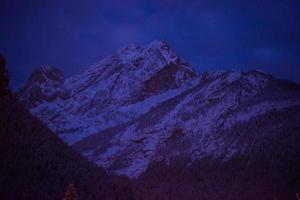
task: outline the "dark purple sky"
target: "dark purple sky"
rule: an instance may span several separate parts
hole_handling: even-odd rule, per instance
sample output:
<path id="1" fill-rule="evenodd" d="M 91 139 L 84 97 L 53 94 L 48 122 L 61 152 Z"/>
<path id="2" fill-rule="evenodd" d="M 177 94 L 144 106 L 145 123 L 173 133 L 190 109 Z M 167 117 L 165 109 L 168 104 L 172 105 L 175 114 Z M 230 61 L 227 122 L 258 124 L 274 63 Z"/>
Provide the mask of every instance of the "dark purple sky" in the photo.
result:
<path id="1" fill-rule="evenodd" d="M 68 77 L 119 48 L 130 43 L 144 44 L 156 39 L 166 40 L 177 53 L 193 65 L 199 72 L 209 70 L 235 68 L 246 70 L 256 68 L 269 72 L 278 77 L 300 82 L 300 0 L 206 0 L 198 1 L 162 0 L 158 1 L 128 0 L 111 0 L 107 1 L 93 0 L 0 0 L 0 53 L 6 57 L 13 80 L 13 88 L 18 88 L 26 80 L 33 69 L 43 65 L 53 65 L 62 69 Z"/>

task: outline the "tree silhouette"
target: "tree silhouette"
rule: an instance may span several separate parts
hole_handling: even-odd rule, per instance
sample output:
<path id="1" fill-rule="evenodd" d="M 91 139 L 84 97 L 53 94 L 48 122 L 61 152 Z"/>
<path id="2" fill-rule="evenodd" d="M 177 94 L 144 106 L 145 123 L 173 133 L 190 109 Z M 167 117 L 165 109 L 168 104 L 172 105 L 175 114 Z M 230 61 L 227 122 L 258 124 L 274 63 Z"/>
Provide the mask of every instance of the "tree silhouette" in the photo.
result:
<path id="1" fill-rule="evenodd" d="M 71 183 L 68 187 L 68 189 L 66 193 L 65 194 L 65 198 L 64 196 L 63 200 L 77 200 L 77 194 L 75 186 L 72 184 Z"/>
<path id="2" fill-rule="evenodd" d="M 7 72 L 5 59 L 1 54 L 0 57 L 0 94 L 5 95 L 9 94 L 10 93 L 9 88 L 9 79 L 8 72 Z"/>

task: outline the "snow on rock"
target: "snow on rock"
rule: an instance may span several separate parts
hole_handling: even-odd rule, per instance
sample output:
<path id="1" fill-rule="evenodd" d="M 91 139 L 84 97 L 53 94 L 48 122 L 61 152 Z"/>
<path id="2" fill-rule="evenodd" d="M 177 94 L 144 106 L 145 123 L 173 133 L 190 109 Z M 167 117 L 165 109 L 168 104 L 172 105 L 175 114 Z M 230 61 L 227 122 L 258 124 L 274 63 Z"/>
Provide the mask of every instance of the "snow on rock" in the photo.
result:
<path id="1" fill-rule="evenodd" d="M 38 69 L 33 72 L 27 82 L 26 86 L 19 91 L 17 95 L 20 101 L 29 108 L 34 107 L 45 102 L 49 102 L 53 101 L 58 98 L 65 99 L 69 98 L 68 94 L 64 87 L 64 76 L 61 70 L 57 68 L 49 66 L 45 66 Z"/>
<path id="2" fill-rule="evenodd" d="M 236 124 L 245 122 L 276 109 L 284 109 L 300 104 L 300 87 L 282 82 L 275 79 L 269 74 L 256 70 L 245 72 L 238 70 L 222 70 L 211 72 L 204 72 L 199 75 L 164 42 L 154 41 L 149 44 L 141 46 L 132 44 L 119 50 L 77 74 L 64 80 L 62 73 L 54 68 L 43 68 L 34 73 L 28 83 L 18 94 L 19 99 L 30 108 L 31 112 L 45 123 L 62 138 L 89 159 L 113 172 L 135 178 L 145 171 L 150 163 L 156 159 L 167 163 L 174 157 L 187 157 L 193 160 L 208 156 L 219 157 L 227 159 L 240 151 L 235 144 L 239 141 L 229 144 L 225 136 L 219 134 L 223 131 L 229 129 Z"/>
<path id="3" fill-rule="evenodd" d="M 137 177 L 146 170 L 149 163 L 154 160 L 162 160 L 166 162 L 177 156 L 187 156 L 194 160 L 199 159 L 208 155 L 217 157 L 226 156 L 222 159 L 227 159 L 235 154 L 239 152 L 237 148 L 234 144 L 228 145 L 225 138 L 217 134 L 220 132 L 237 124 L 251 119 L 264 114 L 275 109 L 282 109 L 300 104 L 299 99 L 295 97 L 291 99 L 274 99 L 271 95 L 261 96 L 268 93 L 268 85 L 274 81 L 271 76 L 254 71 L 248 72 L 238 72 L 234 69 L 220 73 L 214 73 L 214 78 L 199 79 L 195 84 L 175 94 L 172 90 L 168 92 L 173 94 L 160 103 L 148 104 L 152 106 L 148 111 L 142 110 L 142 115 L 131 122 L 125 130 L 114 129 L 116 136 L 111 141 L 119 141 L 112 144 L 119 147 L 119 151 L 114 153 L 109 159 L 102 159 L 98 164 L 106 166 L 106 168 L 119 174 L 125 174 L 133 178 Z M 100 149 L 106 145 L 99 141 L 93 147 L 94 151 L 93 155 L 88 158 L 94 161 L 106 154 L 104 149 Z M 85 139 L 75 144 L 75 148 L 81 149 L 85 142 Z M 162 96 L 160 95 L 149 98 L 148 100 L 157 98 Z M 83 152 L 92 150 L 88 148 L 81 151 Z M 98 134 L 105 135 L 105 131 Z M 89 141 L 93 141 L 92 135 Z M 127 110 L 134 110 L 132 107 Z M 287 91 L 278 91 L 280 93 Z"/>
<path id="4" fill-rule="evenodd" d="M 69 143 L 73 143 L 89 135 L 94 134 L 102 130 L 125 122 L 134 119 L 148 110 L 153 106 L 181 92 L 190 85 L 197 79 L 197 75 L 189 65 L 176 55 L 174 51 L 169 47 L 167 43 L 159 41 L 154 41 L 149 44 L 144 46 L 130 45 L 119 50 L 112 55 L 105 58 L 78 74 L 64 80 L 62 73 L 54 68 L 42 68 L 34 72 L 26 85 L 19 93 L 20 100 L 31 109 L 32 113 L 48 124 L 51 129 L 61 135 L 62 138 Z M 38 88 L 40 98 L 35 96 L 37 96 L 32 88 Z M 58 90 L 64 92 L 68 97 L 58 94 Z M 168 72 L 173 73 L 170 77 Z"/>

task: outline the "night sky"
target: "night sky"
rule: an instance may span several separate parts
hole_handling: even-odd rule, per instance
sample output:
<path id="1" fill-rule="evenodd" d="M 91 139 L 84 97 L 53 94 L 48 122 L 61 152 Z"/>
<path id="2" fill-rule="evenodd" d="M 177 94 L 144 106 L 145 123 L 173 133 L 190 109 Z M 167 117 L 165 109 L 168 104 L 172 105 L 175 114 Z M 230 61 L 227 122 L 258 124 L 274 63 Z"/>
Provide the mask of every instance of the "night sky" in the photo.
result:
<path id="1" fill-rule="evenodd" d="M 20 87 L 26 80 L 33 69 L 43 65 L 52 65 L 61 68 L 68 77 L 129 43 L 145 44 L 155 39 L 167 41 L 173 49 L 199 71 L 234 68 L 245 70 L 250 69 L 260 69 L 271 73 L 277 77 L 300 82 L 300 0 L 209 0 L 195 1 L 163 0 L 159 1 L 127 0 L 92 1 L 84 0 L 0 0 L 0 53 L 6 57 L 12 78 L 12 85 L 14 89 Z"/>

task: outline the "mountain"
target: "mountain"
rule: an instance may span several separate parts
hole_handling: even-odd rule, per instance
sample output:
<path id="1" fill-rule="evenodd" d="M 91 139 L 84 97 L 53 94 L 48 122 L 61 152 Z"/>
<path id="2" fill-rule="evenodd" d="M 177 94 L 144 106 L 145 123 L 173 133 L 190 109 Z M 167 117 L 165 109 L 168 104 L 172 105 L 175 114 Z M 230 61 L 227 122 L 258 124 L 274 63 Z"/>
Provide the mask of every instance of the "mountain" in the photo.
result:
<path id="1" fill-rule="evenodd" d="M 294 199 L 299 190 L 300 180 L 300 150 L 299 146 L 300 138 L 300 106 L 293 106 L 285 109 L 273 110 L 244 122 L 235 125 L 229 129 L 222 130 L 219 134 L 226 138 L 226 145 L 234 145 L 237 149 L 234 156 L 224 158 L 220 158 L 212 156 L 206 156 L 193 160 L 187 156 L 178 156 L 172 159 L 166 164 L 163 160 L 152 162 L 144 173 L 137 179 L 138 185 L 142 188 L 147 188 L 159 195 L 160 199 L 183 200 L 181 199 L 191 200 L 198 199 L 211 200 L 226 199 L 230 200 L 273 199 L 283 200 L 290 199 Z M 188 145 L 186 141 L 176 138 L 168 146 L 182 147 L 184 145 Z"/>
<path id="2" fill-rule="evenodd" d="M 51 200 L 58 199 L 62 199 L 67 188 L 70 183 L 74 184 L 78 192 L 78 199 L 139 199 L 133 185 L 127 178 L 108 175 L 104 169 L 99 167 L 87 160 L 70 147 L 66 145 L 63 141 L 36 118 L 31 115 L 18 101 L 11 93 L 8 87 L 8 78 L 5 66 L 1 65 L 0 80 L 0 173 L 0 199 L 10 200 L 17 199 L 28 199 L 32 200 L 39 199 L 47 199 Z"/>
<path id="3" fill-rule="evenodd" d="M 293 84 L 275 80 L 271 76 L 255 71 L 244 73 L 233 71 L 220 73 L 218 76 L 213 75 L 213 79 L 208 78 L 211 76 L 205 76 L 200 79 L 199 83 L 176 96 L 167 100 L 152 108 L 149 111 L 138 118 L 127 123 L 108 129 L 99 132 L 83 139 L 74 144 L 74 147 L 100 165 L 121 174 L 125 174 L 134 177 L 139 176 L 147 167 L 150 162 L 154 160 L 163 160 L 166 164 L 174 157 L 188 157 L 193 160 L 196 160 L 204 157 L 211 156 L 222 159 L 227 159 L 244 151 L 245 146 L 239 146 L 240 142 L 238 138 L 229 141 L 227 136 L 223 135 L 221 131 L 229 129 L 235 125 L 265 114 L 273 110 L 282 110 L 287 109 L 293 106 L 299 106 L 300 94 L 299 86 Z M 294 123 L 298 122 L 295 118 Z"/>
<path id="4" fill-rule="evenodd" d="M 107 57 L 78 74 L 64 80 L 59 86 L 68 95 L 65 99 L 58 95 L 54 98 L 35 101 L 29 89 L 30 81 L 17 95 L 22 103 L 29 106 L 31 113 L 40 119 L 69 144 L 95 163 L 117 174 L 123 174 L 141 181 L 140 184 L 152 189 L 164 199 L 182 199 L 179 195 L 191 195 L 190 199 L 206 194 L 202 199 L 216 199 L 228 195 L 222 199 L 233 199 L 233 191 L 242 191 L 245 195 L 244 199 L 256 197 L 256 199 L 270 199 L 292 194 L 299 182 L 299 165 L 292 165 L 299 162 L 300 154 L 296 147 L 299 147 L 300 130 L 299 126 L 300 88 L 299 84 L 277 79 L 267 73 L 258 70 L 246 71 L 232 70 L 197 73 L 164 42 L 156 41 L 144 46 L 130 45 Z M 192 177 L 200 177 L 204 170 L 208 175 L 205 180 L 215 180 L 215 185 L 206 187 L 206 181 L 199 185 L 199 180 Z M 221 174 L 222 170 L 235 177 L 241 176 L 237 183 Z M 266 174 L 265 179 L 258 181 L 260 173 L 273 172 L 278 175 Z M 253 173 L 252 181 L 258 184 L 250 185 L 244 182 Z M 169 176 L 169 180 L 162 180 L 160 175 L 162 171 Z M 212 191 L 218 187 L 228 188 L 217 192 L 215 197 Z M 258 189 L 266 186 L 268 190 L 264 196 Z M 228 180 L 231 184 L 225 187 L 224 180 Z M 188 171 L 192 169 L 203 169 L 194 171 L 194 175 Z M 269 156 L 273 157 L 269 162 L 265 161 Z M 181 191 L 177 187 L 182 187 L 187 190 Z M 218 165 L 220 170 L 212 170 Z M 38 82 L 34 84 L 42 88 Z M 208 163 L 205 167 L 200 163 Z M 184 182 L 186 187 L 181 186 Z"/>
<path id="5" fill-rule="evenodd" d="M 49 66 L 45 66 L 39 70 L 35 70 L 31 75 L 25 87 L 19 92 L 25 95 L 20 97 L 22 102 L 27 108 L 31 108 L 36 106 L 44 102 L 50 102 L 54 100 L 59 98 L 63 99 L 67 99 L 69 96 L 67 92 L 63 86 L 64 82 L 64 76 L 61 70 L 57 68 Z"/>
<path id="6" fill-rule="evenodd" d="M 41 68 L 33 72 L 26 85 L 17 95 L 20 101 L 31 110 L 32 113 L 48 125 L 52 130 L 60 135 L 63 139 L 69 143 L 74 143 L 82 138 L 95 133 L 99 131 L 134 119 L 146 112 L 151 107 L 168 98 L 177 94 L 190 85 L 195 80 L 196 74 L 192 68 L 175 54 L 166 43 L 158 41 L 154 41 L 148 45 L 142 47 L 133 45 L 118 50 L 115 54 L 104 59 L 75 76 L 63 80 L 62 72 L 53 67 Z"/>

